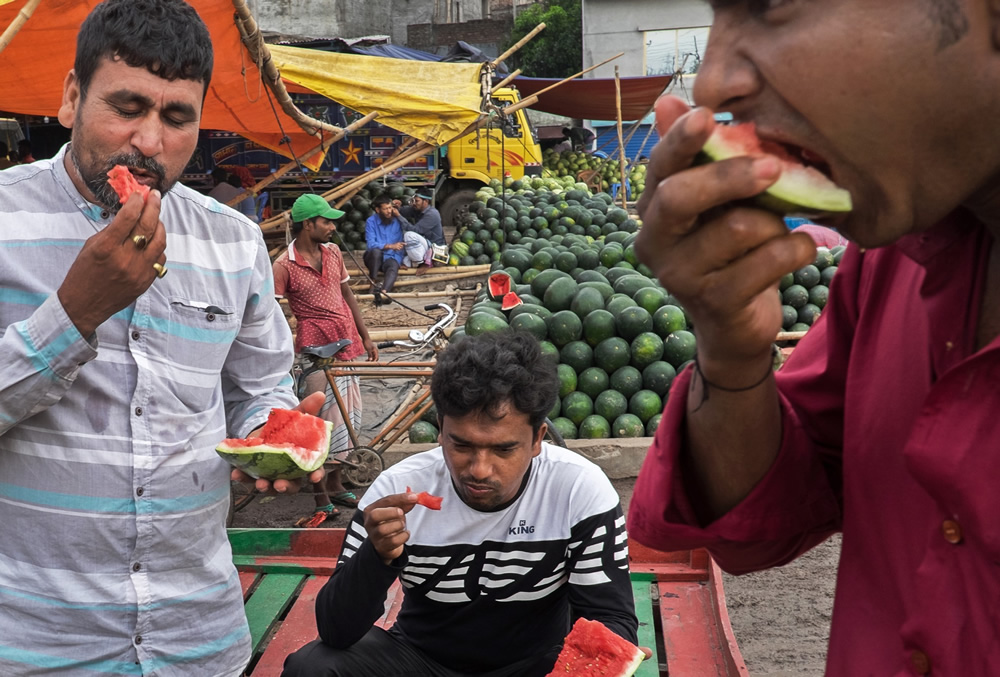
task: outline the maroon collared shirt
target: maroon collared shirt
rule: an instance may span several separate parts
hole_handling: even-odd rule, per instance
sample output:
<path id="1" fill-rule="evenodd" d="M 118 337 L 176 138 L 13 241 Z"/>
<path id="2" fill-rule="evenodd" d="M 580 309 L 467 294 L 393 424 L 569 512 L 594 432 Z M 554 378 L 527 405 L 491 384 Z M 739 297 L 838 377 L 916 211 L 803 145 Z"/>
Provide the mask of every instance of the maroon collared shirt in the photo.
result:
<path id="1" fill-rule="evenodd" d="M 276 296 L 287 298 L 291 310 L 297 321 L 295 347 L 297 353 L 304 347 L 326 345 L 345 338 L 352 340 L 352 344 L 336 355 L 338 359 L 344 361 L 352 360 L 365 352 L 352 312 L 344 297 L 341 286 L 350 279 L 341 253 L 335 246 L 325 245 L 320 247 L 322 254 L 322 271 L 318 271 L 297 254 L 294 240 L 287 250 L 273 264 Z"/>
<path id="2" fill-rule="evenodd" d="M 678 463 L 690 370 L 675 380 L 662 422 L 634 490 L 628 521 L 629 535 L 648 546 L 668 550 L 707 545 L 724 569 L 739 573 L 784 564 L 841 529 L 843 541 L 826 674 L 845 677 L 928 674 L 954 676 L 998 674 L 1000 663 L 1000 338 L 976 353 L 975 340 L 992 237 L 986 229 L 966 216 L 954 216 L 924 234 L 908 236 L 893 246 L 864 252 L 851 245 L 835 278 L 826 310 L 777 376 L 783 411 L 783 447 L 769 472 L 740 505 L 704 529 L 697 526 Z"/>

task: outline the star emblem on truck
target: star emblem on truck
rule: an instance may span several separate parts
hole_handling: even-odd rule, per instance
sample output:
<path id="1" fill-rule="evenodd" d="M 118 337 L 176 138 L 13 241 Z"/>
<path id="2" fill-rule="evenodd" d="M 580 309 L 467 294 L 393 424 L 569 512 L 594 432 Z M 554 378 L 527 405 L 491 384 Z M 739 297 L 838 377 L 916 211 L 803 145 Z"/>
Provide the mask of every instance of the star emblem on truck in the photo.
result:
<path id="1" fill-rule="evenodd" d="M 340 149 L 344 156 L 344 163 L 347 164 L 353 163 L 360 164 L 360 153 L 362 148 L 355 145 L 352 138 L 349 143 L 348 147 Z"/>

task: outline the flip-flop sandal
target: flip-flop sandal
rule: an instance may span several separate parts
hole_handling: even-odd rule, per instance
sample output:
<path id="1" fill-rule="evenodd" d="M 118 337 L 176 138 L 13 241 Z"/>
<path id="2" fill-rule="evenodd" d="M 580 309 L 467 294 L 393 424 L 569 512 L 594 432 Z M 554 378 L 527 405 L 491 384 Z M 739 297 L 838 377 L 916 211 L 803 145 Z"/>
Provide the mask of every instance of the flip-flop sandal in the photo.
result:
<path id="1" fill-rule="evenodd" d="M 330 496 L 331 502 L 348 507 L 353 508 L 358 508 L 358 497 L 353 492 L 347 491 L 343 491 Z"/>
<path id="2" fill-rule="evenodd" d="M 311 516 L 303 517 L 296 521 L 295 527 L 300 528 L 315 528 L 321 525 L 329 519 L 339 514 L 339 510 L 329 503 L 327 506 L 319 507 Z"/>

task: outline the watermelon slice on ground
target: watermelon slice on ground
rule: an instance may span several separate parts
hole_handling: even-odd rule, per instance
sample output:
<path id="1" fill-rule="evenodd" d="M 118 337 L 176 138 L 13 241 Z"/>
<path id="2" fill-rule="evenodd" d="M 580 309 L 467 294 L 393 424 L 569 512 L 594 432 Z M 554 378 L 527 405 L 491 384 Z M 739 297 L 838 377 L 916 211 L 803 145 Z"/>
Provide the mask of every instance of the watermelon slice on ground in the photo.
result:
<path id="1" fill-rule="evenodd" d="M 793 214 L 816 217 L 824 214 L 850 212 L 853 206 L 850 193 L 837 185 L 821 171 L 804 163 L 807 151 L 801 150 L 802 158 L 796 157 L 784 145 L 760 139 L 757 135 L 755 124 L 749 123 L 717 125 L 702 150 L 701 159 L 707 161 L 716 161 L 745 156 L 759 156 L 770 155 L 776 158 L 780 164 L 782 172 L 778 180 L 762 194 L 753 199 L 759 206 L 781 214 Z"/>
<path id="2" fill-rule="evenodd" d="M 318 417 L 292 410 L 274 408 L 270 413 L 267 421 L 258 436 L 245 439 L 225 439 L 216 449 L 217 453 L 229 463 L 252 477 L 271 480 L 300 478 L 320 468 L 328 457 L 332 438 L 333 424 Z"/>
<path id="3" fill-rule="evenodd" d="M 502 271 L 498 271 L 489 275 L 487 289 L 490 299 L 494 301 L 500 301 L 508 294 L 512 291 L 513 285 L 512 279 L 508 273 Z"/>
<path id="4" fill-rule="evenodd" d="M 645 655 L 639 648 L 611 631 L 600 622 L 581 618 L 576 621 L 567 638 L 552 670 L 547 677 L 565 677 L 571 675 L 575 677 L 628 677 L 634 674 L 643 660 Z"/>
<path id="5" fill-rule="evenodd" d="M 121 165 L 117 165 L 107 172 L 109 179 L 109 184 L 115 191 L 119 197 L 120 203 L 124 204 L 133 192 L 139 192 L 144 201 L 147 197 L 150 190 L 148 186 L 139 183 L 131 172 L 126 166 Z"/>

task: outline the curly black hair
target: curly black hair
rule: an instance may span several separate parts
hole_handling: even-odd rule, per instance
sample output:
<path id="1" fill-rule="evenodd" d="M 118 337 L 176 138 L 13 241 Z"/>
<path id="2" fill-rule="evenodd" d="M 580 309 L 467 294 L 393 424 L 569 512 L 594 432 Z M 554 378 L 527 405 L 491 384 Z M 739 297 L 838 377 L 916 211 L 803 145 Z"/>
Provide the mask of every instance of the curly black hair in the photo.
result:
<path id="1" fill-rule="evenodd" d="M 78 34 L 74 70 L 82 95 L 86 96 L 87 89 L 101 60 L 106 57 L 119 57 L 130 67 L 144 67 L 154 74 L 171 81 L 181 79 L 202 82 L 206 93 L 211 78 L 214 60 L 211 37 L 205 24 L 192 6 L 182 0 L 105 0 L 90 13 L 83 23 Z"/>
<path id="2" fill-rule="evenodd" d="M 440 420 L 447 416 L 460 418 L 475 412 L 481 412 L 495 419 L 499 419 L 508 404 L 528 416 L 534 432 L 538 432 L 557 397 L 559 388 L 555 361 L 543 354 L 536 338 L 524 332 L 502 331 L 466 338 L 448 348 L 439 355 L 431 381 L 431 393 Z"/>

